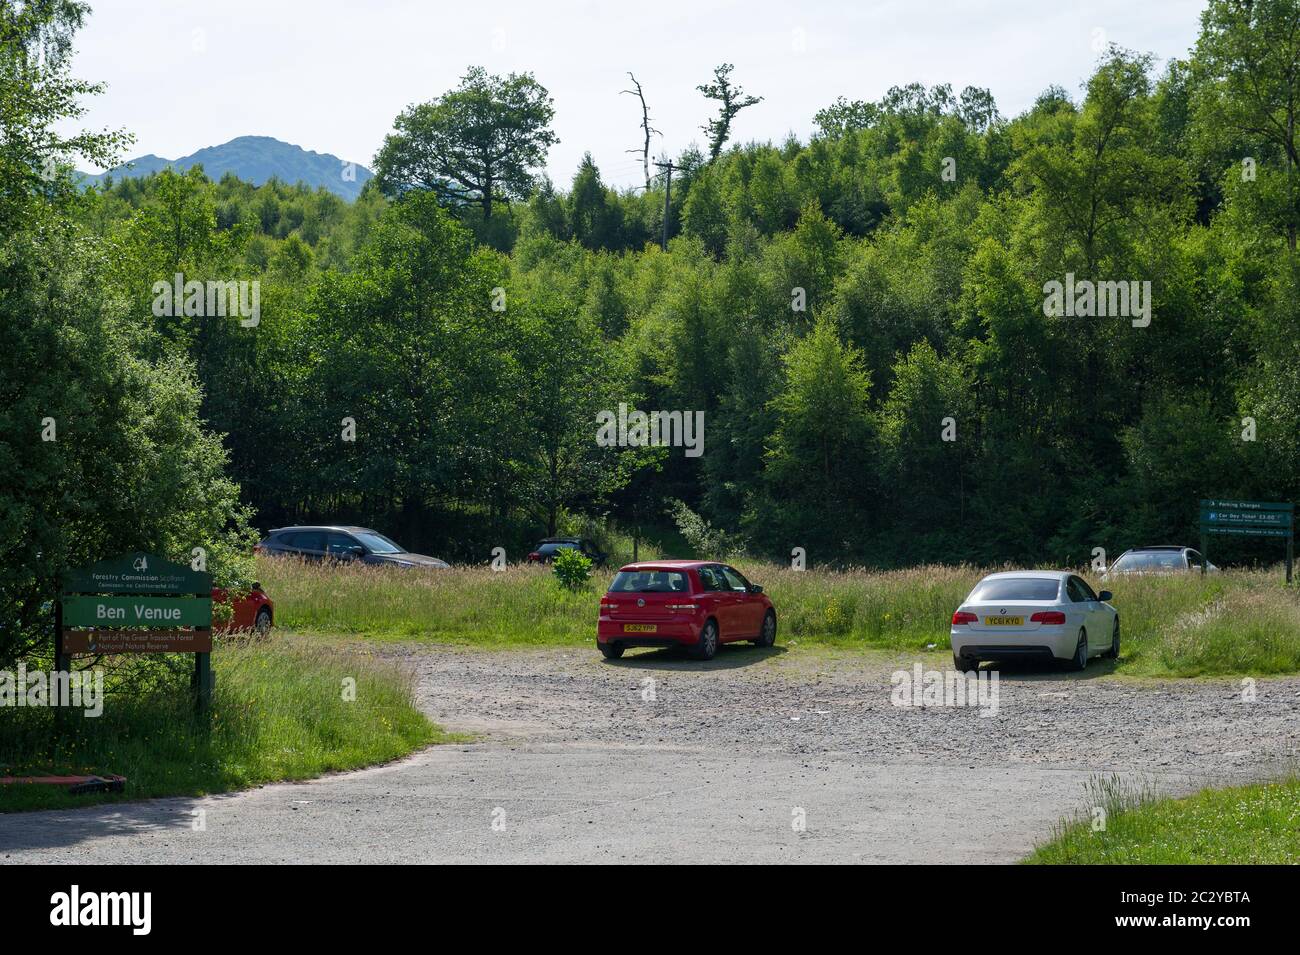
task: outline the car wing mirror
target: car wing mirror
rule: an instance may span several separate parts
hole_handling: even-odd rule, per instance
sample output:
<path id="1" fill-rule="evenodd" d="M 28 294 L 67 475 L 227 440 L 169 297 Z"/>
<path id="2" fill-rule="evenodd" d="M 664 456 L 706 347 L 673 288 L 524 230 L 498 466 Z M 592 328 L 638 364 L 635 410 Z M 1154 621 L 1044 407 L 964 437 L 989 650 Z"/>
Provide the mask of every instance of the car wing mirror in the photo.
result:
<path id="1" fill-rule="evenodd" d="M 749 589 L 751 593 L 759 594 L 763 594 L 763 586 L 755 584 L 751 584 Z"/>
<path id="2" fill-rule="evenodd" d="M 1098 599 L 1103 602 L 1109 601 L 1113 599 L 1113 595 L 1109 590 L 1104 590 L 1099 593 Z"/>

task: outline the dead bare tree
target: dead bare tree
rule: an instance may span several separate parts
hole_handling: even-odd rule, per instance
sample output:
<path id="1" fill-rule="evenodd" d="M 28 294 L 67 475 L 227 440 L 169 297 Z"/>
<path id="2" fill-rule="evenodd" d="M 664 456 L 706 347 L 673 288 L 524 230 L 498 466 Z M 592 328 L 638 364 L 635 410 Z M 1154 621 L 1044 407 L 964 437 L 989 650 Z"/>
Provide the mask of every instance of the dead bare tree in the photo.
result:
<path id="1" fill-rule="evenodd" d="M 640 149 L 630 149 L 625 152 L 642 155 L 646 192 L 651 190 L 650 155 L 650 146 L 652 134 L 663 134 L 651 126 L 648 113 L 648 109 L 641 84 L 629 70 L 628 74 L 635 87 L 635 90 L 623 90 L 621 93 L 637 96 L 641 104 L 643 119 L 641 124 L 644 134 L 644 146 Z"/>

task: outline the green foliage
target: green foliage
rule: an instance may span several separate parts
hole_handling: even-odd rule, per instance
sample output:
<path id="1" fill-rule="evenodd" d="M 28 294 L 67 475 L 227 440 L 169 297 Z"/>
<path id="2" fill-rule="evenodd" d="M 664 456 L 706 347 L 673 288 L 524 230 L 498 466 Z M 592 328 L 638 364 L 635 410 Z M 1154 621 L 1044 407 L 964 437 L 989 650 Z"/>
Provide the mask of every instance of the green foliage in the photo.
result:
<path id="1" fill-rule="evenodd" d="M 0 152 L 0 235 L 8 234 L 23 225 L 23 212 L 35 214 L 45 201 L 54 206 L 66 206 L 75 190 L 69 174 L 74 158 L 79 156 L 101 165 L 111 165 L 132 138 L 120 131 L 93 132 L 69 129 L 88 109 L 79 101 L 102 92 L 104 86 L 70 77 L 73 37 L 83 24 L 90 6 L 76 0 L 43 0 L 20 4 L 0 4 L 0 116 L 3 130 Z"/>
<path id="2" fill-rule="evenodd" d="M 747 525 L 772 548 L 780 541 L 807 547 L 807 540 L 834 548 L 837 559 L 845 559 L 864 542 L 851 536 L 859 522 L 847 524 L 837 510 L 843 506 L 863 516 L 874 510 L 870 476 L 877 438 L 869 402 L 870 384 L 860 351 L 843 343 L 831 321 L 820 318 L 808 336 L 796 342 L 786 356 L 786 387 L 769 403 L 777 419 L 766 456 L 764 505 L 747 514 Z M 828 501 L 836 502 L 836 508 L 827 508 Z"/>
<path id="3" fill-rule="evenodd" d="M 812 140 L 732 145 L 729 122 L 747 98 L 723 69 L 705 89 L 720 105 L 708 145 L 678 155 L 662 249 L 664 179 L 636 191 L 613 190 L 586 156 L 565 189 L 531 177 L 550 141 L 551 102 L 533 78 L 470 72 L 457 90 L 404 112 L 386 146 L 389 199 L 371 183 L 353 204 L 308 188 L 166 172 L 77 192 L 31 174 L 54 133 L 40 132 L 26 60 L 7 48 L 6 116 L 27 134 L 5 142 L 8 287 L 25 289 L 0 303 L 21 323 L 48 299 L 65 324 L 30 323 L 6 358 L 13 368 L 72 368 L 90 384 L 38 400 L 60 411 L 80 394 L 108 420 L 158 387 L 207 426 L 176 432 L 178 460 L 200 444 L 211 463 L 184 493 L 201 495 L 208 510 L 171 530 L 126 521 L 159 541 L 244 541 L 233 486 L 264 528 L 297 521 L 350 521 L 379 527 L 415 549 L 479 563 L 498 545 L 513 552 L 569 522 L 639 528 L 679 500 L 716 541 L 743 539 L 750 553 L 784 560 L 796 545 L 822 564 L 895 566 L 922 561 L 1068 563 L 1160 539 L 1193 543 L 1196 498 L 1231 495 L 1283 501 L 1300 497 L 1300 423 L 1294 147 L 1288 25 L 1300 16 L 1296 0 L 1208 4 L 1196 53 L 1153 76 L 1151 58 L 1111 47 L 1076 101 L 1054 86 L 1018 117 L 1003 118 L 986 89 L 914 84 L 893 87 L 876 101 L 840 99 L 818 112 Z M 260 280 L 261 326 L 151 315 L 150 287 L 179 269 L 188 277 Z M 620 407 L 704 413 L 707 452 L 597 446 L 597 416 Z M 1151 322 L 1044 315 L 1044 284 L 1072 273 L 1080 280 L 1151 282 Z M 514 129 L 526 144 L 486 182 L 482 154 Z M 1248 542 L 1215 542 L 1224 560 L 1272 559 L 1277 550 Z M 34 408 L 9 401 L 5 428 L 32 441 Z M 22 492 L 6 514 L 40 514 L 41 501 Z M 358 441 L 340 440 L 343 418 L 357 421 Z M 11 440 L 6 463 L 33 456 Z"/>
<path id="4" fill-rule="evenodd" d="M 732 122 L 740 110 L 760 103 L 763 98 L 745 94 L 742 88 L 732 83 L 730 74 L 734 68 L 732 64 L 724 63 L 715 68 L 713 82 L 696 87 L 705 97 L 718 103 L 718 116 L 708 121 L 702 130 L 708 138 L 710 159 L 717 159 L 723 147 L 730 137 Z"/>
<path id="5" fill-rule="evenodd" d="M 491 218 L 495 202 L 526 197 L 532 185 L 532 170 L 543 163 L 548 148 L 559 140 L 549 128 L 554 112 L 548 92 L 529 74 L 489 75 L 482 67 L 470 67 L 458 87 L 433 101 L 408 107 L 395 121 L 395 131 L 387 136 L 375 160 L 377 181 L 385 193 L 393 197 L 412 189 L 430 190 L 450 204 L 478 203 L 486 220 Z"/>
<path id="6" fill-rule="evenodd" d="M 1281 228 L 1291 252 L 1295 253 L 1297 228 L 1300 223 L 1300 195 L 1291 182 L 1300 163 L 1298 120 L 1300 115 L 1300 77 L 1292 67 L 1300 53 L 1300 7 L 1292 0 L 1263 0 L 1246 4 L 1226 0 L 1210 0 L 1202 16 L 1202 28 L 1192 63 L 1195 85 L 1189 97 L 1197 120 L 1193 140 L 1200 152 L 1223 167 L 1232 157 L 1250 156 L 1262 170 L 1269 194 L 1267 218 Z"/>
<path id="7" fill-rule="evenodd" d="M 743 556 L 745 552 L 744 538 L 716 528 L 693 511 L 682 500 L 670 500 L 668 512 L 681 536 L 690 548 L 692 554 L 701 559 L 735 559 Z"/>
<path id="8" fill-rule="evenodd" d="M 553 573 L 559 584 L 571 592 L 576 592 L 584 588 L 591 575 L 592 560 L 574 548 L 564 548 L 557 552 L 553 560 Z"/>
<path id="9" fill-rule="evenodd" d="M 50 128 L 57 120 L 77 117 L 68 97 L 97 89 L 66 78 L 69 41 L 85 10 L 79 4 L 39 4 L 0 7 L 2 93 L 8 146 L 26 141 L 34 153 L 5 153 L 0 170 L 0 323 L 6 330 L 6 346 L 0 353 L 0 465 L 6 477 L 0 499 L 0 667 L 50 641 L 49 607 L 62 571 L 128 550 L 143 549 L 186 560 L 195 546 L 208 549 L 210 568 L 224 584 L 246 575 L 252 540 L 249 509 L 239 501 L 239 486 L 226 475 L 227 454 L 218 436 L 204 426 L 194 363 L 179 349 L 167 348 L 165 337 L 138 320 L 108 261 L 115 251 L 76 222 L 84 207 L 65 180 L 32 179 L 24 163 L 43 169 L 43 159 L 69 148 L 109 161 L 117 136 L 58 137 Z M 43 65 L 31 57 L 40 43 L 48 47 Z M 174 262 L 189 253 L 173 245 Z"/>

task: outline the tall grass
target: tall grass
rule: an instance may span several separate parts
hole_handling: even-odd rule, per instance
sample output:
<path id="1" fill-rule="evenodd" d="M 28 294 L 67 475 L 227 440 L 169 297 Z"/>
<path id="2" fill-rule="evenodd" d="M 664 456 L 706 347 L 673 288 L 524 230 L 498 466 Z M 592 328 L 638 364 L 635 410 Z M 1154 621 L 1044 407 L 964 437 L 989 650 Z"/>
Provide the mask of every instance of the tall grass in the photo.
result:
<path id="1" fill-rule="evenodd" d="M 307 564 L 292 559 L 266 558 L 258 565 L 262 586 L 275 602 L 276 621 L 279 626 L 318 633 L 405 638 L 489 644 L 570 644 L 593 637 L 598 598 L 610 576 L 598 572 L 583 590 L 573 592 L 559 586 L 548 568 L 516 565 L 498 573 L 486 567 L 457 567 L 429 572 L 383 567 Z"/>
<path id="2" fill-rule="evenodd" d="M 1157 799 L 1149 786 L 1126 786 L 1117 780 L 1095 780 L 1090 787 L 1090 806 L 1105 809 L 1104 826 L 1094 824 L 1091 812 L 1055 827 L 1052 839 L 1037 848 L 1024 862 L 1043 864 L 1300 864 L 1300 779 L 1293 779 L 1219 790 L 1208 789 L 1182 799 Z"/>
<path id="3" fill-rule="evenodd" d="M 350 769 L 398 758 L 442 736 L 415 706 L 410 678 L 395 667 L 368 654 L 320 647 L 288 638 L 272 638 L 263 642 L 221 645 L 212 653 L 216 683 L 209 721 L 197 718 L 185 679 L 132 680 L 128 672 L 116 671 L 108 682 L 102 716 L 88 719 L 76 711 L 61 713 L 63 732 L 55 733 L 55 714 L 51 709 L 9 708 L 0 709 L 0 775 L 90 774 L 115 773 L 128 777 L 125 798 L 216 793 L 274 781 L 309 778 L 328 771 Z M 0 810 L 81 805 L 98 797 L 71 796 L 47 786 L 0 785 Z M 346 680 L 355 680 L 355 700 L 345 699 Z"/>
<path id="4" fill-rule="evenodd" d="M 586 643 L 594 639 L 597 605 L 612 572 L 598 572 L 585 590 L 574 593 L 560 587 L 546 567 L 521 565 L 497 573 L 484 566 L 429 572 L 362 566 L 313 565 L 267 558 L 260 567 L 264 586 L 277 602 L 277 623 L 298 630 L 384 638 L 408 638 L 490 645 Z M 1300 672 L 1300 590 L 1281 585 L 1281 571 L 1229 571 L 1203 578 L 1197 575 L 1127 577 L 1093 587 L 1111 589 L 1122 620 L 1121 672 L 1148 675 L 1274 674 Z M 950 615 L 989 568 L 934 565 L 895 571 L 795 571 L 782 565 L 742 562 L 738 566 L 754 582 L 763 584 L 778 610 L 782 642 L 841 647 L 871 647 L 901 650 L 947 649 Z"/>

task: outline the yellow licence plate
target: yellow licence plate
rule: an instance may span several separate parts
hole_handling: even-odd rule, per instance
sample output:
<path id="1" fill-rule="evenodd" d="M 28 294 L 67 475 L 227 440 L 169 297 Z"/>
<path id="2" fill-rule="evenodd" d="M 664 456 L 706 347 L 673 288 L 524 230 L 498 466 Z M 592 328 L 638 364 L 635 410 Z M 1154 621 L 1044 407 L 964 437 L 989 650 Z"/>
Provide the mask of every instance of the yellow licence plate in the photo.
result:
<path id="1" fill-rule="evenodd" d="M 985 625 L 990 626 L 1022 626 L 1024 620 L 1023 616 L 989 616 L 985 618 Z"/>
<path id="2" fill-rule="evenodd" d="M 649 624 L 624 624 L 623 628 L 623 632 L 628 633 L 653 633 L 657 631 L 657 625 Z"/>

